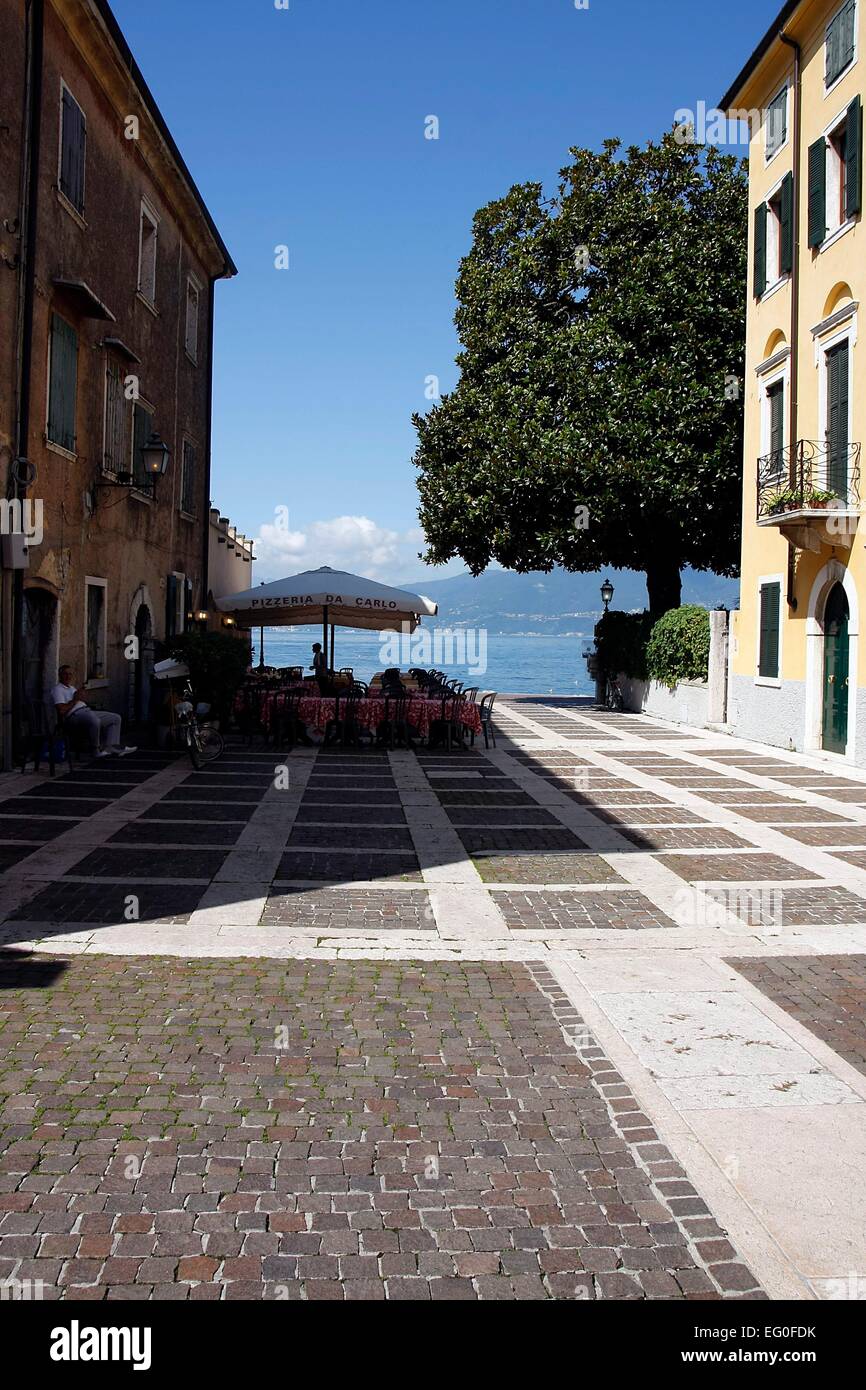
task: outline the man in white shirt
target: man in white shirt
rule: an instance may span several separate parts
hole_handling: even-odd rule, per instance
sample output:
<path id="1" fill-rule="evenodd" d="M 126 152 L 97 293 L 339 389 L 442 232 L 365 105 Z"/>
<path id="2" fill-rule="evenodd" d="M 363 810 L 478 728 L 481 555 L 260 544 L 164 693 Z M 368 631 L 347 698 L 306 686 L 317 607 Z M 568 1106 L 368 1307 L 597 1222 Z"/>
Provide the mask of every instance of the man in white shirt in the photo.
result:
<path id="1" fill-rule="evenodd" d="M 59 683 L 52 689 L 52 699 L 59 716 L 68 725 L 80 728 L 86 732 L 93 756 L 100 758 L 111 756 L 124 756 L 137 750 L 133 747 L 118 747 L 122 720 L 119 715 L 111 712 L 91 710 L 85 702 L 86 691 L 76 688 L 74 681 L 74 672 L 70 666 L 64 664 L 59 671 Z M 100 748 L 103 732 L 105 747 Z"/>

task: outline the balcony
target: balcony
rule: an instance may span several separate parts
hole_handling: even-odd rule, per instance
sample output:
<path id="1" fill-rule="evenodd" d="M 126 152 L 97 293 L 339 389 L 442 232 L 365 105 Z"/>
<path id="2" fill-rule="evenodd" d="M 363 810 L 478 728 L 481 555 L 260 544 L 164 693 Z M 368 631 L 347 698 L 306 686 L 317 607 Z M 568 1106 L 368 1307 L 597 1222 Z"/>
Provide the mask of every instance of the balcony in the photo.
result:
<path id="1" fill-rule="evenodd" d="M 757 518 L 759 526 L 776 528 L 797 548 L 820 552 L 823 548 L 841 546 L 850 550 L 857 527 L 860 511 L 860 462 L 861 444 L 841 446 L 802 440 L 795 446 L 775 451 L 758 460 L 757 491 Z"/>

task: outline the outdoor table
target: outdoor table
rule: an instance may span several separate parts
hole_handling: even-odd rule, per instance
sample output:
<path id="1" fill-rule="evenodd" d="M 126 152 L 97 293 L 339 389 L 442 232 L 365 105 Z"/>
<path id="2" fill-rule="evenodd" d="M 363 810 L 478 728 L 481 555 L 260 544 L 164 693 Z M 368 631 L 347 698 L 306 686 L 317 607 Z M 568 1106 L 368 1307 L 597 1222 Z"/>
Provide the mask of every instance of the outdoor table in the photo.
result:
<path id="1" fill-rule="evenodd" d="M 407 722 L 417 729 L 422 737 L 427 737 L 434 722 L 443 718 L 443 703 L 442 699 L 411 696 L 407 710 Z M 299 703 L 298 712 L 300 720 L 310 727 L 323 731 L 335 720 L 337 701 L 332 697 L 303 697 Z M 374 732 L 386 718 L 386 698 L 382 695 L 358 699 L 354 706 L 355 718 L 360 727 Z M 459 699 L 456 703 L 458 720 L 470 733 L 481 734 L 482 728 L 479 706 Z M 455 718 L 455 700 L 445 701 L 445 719 Z"/>

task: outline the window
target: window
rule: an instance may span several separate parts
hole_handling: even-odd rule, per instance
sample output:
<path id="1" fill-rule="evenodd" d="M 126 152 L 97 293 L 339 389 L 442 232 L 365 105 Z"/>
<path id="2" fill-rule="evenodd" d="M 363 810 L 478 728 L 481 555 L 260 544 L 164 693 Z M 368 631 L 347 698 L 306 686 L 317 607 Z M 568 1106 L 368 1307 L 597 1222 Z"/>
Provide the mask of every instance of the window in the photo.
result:
<path id="1" fill-rule="evenodd" d="M 146 204 L 142 203 L 140 221 L 139 271 L 138 284 L 138 291 L 152 307 L 156 302 L 157 256 L 158 236 L 158 220 L 156 216 Z"/>
<path id="2" fill-rule="evenodd" d="M 759 666 L 758 673 L 761 678 L 777 680 L 779 676 L 780 614 L 781 585 L 777 582 L 761 584 L 760 595 Z"/>
<path id="3" fill-rule="evenodd" d="M 186 615 L 192 609 L 192 582 L 184 574 L 174 572 L 167 575 L 166 588 L 166 640 L 181 634 L 186 630 Z"/>
<path id="4" fill-rule="evenodd" d="M 781 473 L 784 469 L 785 405 L 785 385 L 783 380 L 778 380 L 767 388 L 769 449 L 772 470 Z"/>
<path id="5" fill-rule="evenodd" d="M 837 497 L 847 500 L 848 492 L 849 419 L 850 383 L 850 352 L 848 339 L 844 339 L 826 352 L 826 409 L 827 477 L 819 481 L 819 485 L 834 493 Z"/>
<path id="6" fill-rule="evenodd" d="M 153 432 L 154 415 L 151 409 L 141 402 L 136 402 L 134 406 L 133 419 L 132 465 L 131 470 L 135 487 L 140 491 L 152 496 L 155 490 L 155 478 L 146 471 L 142 452 Z"/>
<path id="7" fill-rule="evenodd" d="M 862 200 L 862 141 L 863 125 L 862 104 L 859 96 L 851 104 L 841 119 L 809 149 L 809 245 L 814 248 L 820 247 L 826 239 L 859 214 Z"/>
<path id="8" fill-rule="evenodd" d="M 187 440 L 183 440 L 181 494 L 181 512 L 191 516 L 196 514 L 196 452 L 194 446 Z"/>
<path id="9" fill-rule="evenodd" d="M 84 215 L 86 144 L 86 120 L 82 110 L 65 84 L 61 84 L 61 121 L 59 167 L 59 188 L 61 193 L 78 213 Z"/>
<path id="10" fill-rule="evenodd" d="M 85 583 L 85 638 L 86 660 L 86 682 L 106 680 L 105 661 L 106 639 L 106 580 L 86 578 Z"/>
<path id="11" fill-rule="evenodd" d="M 842 74 L 854 61 L 856 54 L 856 0 L 847 0 L 827 26 L 826 37 L 825 84 L 828 88 L 835 83 Z"/>
<path id="12" fill-rule="evenodd" d="M 765 152 L 767 161 L 783 147 L 787 140 L 788 131 L 787 127 L 788 117 L 788 90 L 787 85 L 770 104 L 767 113 L 765 133 Z"/>
<path id="13" fill-rule="evenodd" d="M 74 328 L 57 314 L 51 314 L 49 349 L 49 378 L 47 436 L 49 441 L 73 453 L 76 448 L 76 414 L 78 335 Z"/>
<path id="14" fill-rule="evenodd" d="M 106 471 L 117 474 L 130 474 L 131 402 L 127 399 L 125 367 L 115 358 L 109 356 L 106 367 L 106 381 L 103 466 Z"/>
<path id="15" fill-rule="evenodd" d="M 190 277 L 187 282 L 185 344 L 186 351 L 193 361 L 197 363 L 198 341 L 199 305 L 200 290 L 197 283 Z"/>
<path id="16" fill-rule="evenodd" d="M 775 193 L 755 209 L 754 256 L 754 290 L 756 298 L 761 298 L 764 293 L 791 272 L 793 265 L 793 174 L 789 173 L 784 178 Z"/>

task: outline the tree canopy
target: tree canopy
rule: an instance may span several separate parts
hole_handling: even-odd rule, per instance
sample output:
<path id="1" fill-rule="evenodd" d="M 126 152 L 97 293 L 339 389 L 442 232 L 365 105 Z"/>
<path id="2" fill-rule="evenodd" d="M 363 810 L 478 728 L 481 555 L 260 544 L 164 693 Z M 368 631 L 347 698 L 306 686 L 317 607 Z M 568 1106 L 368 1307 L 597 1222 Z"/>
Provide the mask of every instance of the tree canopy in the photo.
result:
<path id="1" fill-rule="evenodd" d="M 538 182 L 520 185 L 475 214 L 472 249 L 460 264 L 458 279 L 459 384 L 424 416 L 415 415 L 420 516 L 431 564 L 460 556 L 475 575 L 495 561 L 509 569 L 594 571 L 605 565 L 645 571 L 652 612 L 678 606 L 683 566 L 735 575 L 739 550 L 747 237 L 747 180 L 742 160 L 680 141 L 672 133 L 640 149 L 608 140 L 601 153 L 575 148 L 551 200 Z"/>

